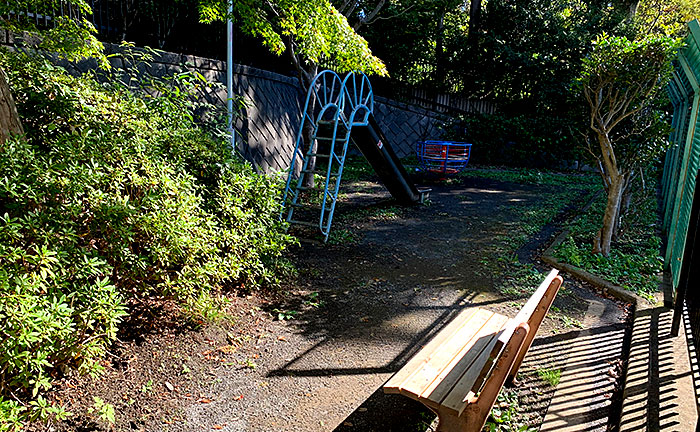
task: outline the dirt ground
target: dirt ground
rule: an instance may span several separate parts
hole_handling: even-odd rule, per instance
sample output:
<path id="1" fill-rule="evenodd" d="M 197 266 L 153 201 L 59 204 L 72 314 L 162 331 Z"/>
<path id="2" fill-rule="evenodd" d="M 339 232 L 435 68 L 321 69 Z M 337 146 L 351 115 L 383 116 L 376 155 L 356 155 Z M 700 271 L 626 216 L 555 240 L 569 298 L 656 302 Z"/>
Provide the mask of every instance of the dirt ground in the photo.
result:
<path id="1" fill-rule="evenodd" d="M 401 396 L 382 394 L 381 385 L 464 306 L 481 306 L 514 316 L 520 304 L 498 293 L 483 258 L 494 253 L 494 238 L 506 234 L 518 221 L 516 214 L 497 210 L 515 201 L 536 204 L 553 191 L 544 186 L 523 185 L 464 176 L 454 183 L 433 182 L 429 205 L 397 210 L 382 186 L 370 181 L 344 185 L 348 198 L 336 210 L 334 244 L 304 244 L 290 252 L 299 274 L 276 295 L 268 293 L 232 297 L 232 319 L 200 330 L 183 327 L 176 321 L 156 329 L 148 326 L 154 321 L 147 316 L 133 324 L 105 361 L 105 373 L 96 378 L 72 377 L 61 380 L 49 396 L 75 414 L 67 422 L 32 426 L 33 430 L 70 431 L 405 431 L 427 431 L 435 418 L 427 409 Z M 520 413 L 535 427 L 541 422 L 554 389 L 539 378 L 526 359 L 524 382 L 520 392 Z M 555 303 L 573 320 L 580 319 L 584 311 L 576 305 L 580 296 L 591 295 L 578 283 L 568 281 L 569 294 Z M 548 317 L 537 339 L 546 340 L 562 333 L 562 321 Z M 549 228 L 547 234 L 527 244 L 526 259 L 534 258 L 557 231 Z M 116 424 L 110 425 L 108 412 L 96 398 L 114 406 Z M 145 315 L 173 316 L 160 304 Z"/>

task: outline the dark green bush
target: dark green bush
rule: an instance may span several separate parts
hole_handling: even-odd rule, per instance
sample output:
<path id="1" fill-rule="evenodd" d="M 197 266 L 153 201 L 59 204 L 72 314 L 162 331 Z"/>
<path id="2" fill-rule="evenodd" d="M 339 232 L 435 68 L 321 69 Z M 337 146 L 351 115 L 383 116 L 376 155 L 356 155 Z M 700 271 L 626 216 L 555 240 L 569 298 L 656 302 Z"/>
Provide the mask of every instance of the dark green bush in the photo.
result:
<path id="1" fill-rule="evenodd" d="M 563 168 L 571 161 L 584 159 L 587 157 L 581 154 L 573 135 L 574 126 L 567 119 L 550 116 L 545 116 L 499 113 L 492 114 L 473 113 L 465 115 L 446 126 L 445 138 L 468 142 L 473 144 L 470 162 L 475 164 L 488 165 L 502 165 L 518 167 L 541 168 Z"/>
<path id="2" fill-rule="evenodd" d="M 186 105 L 172 100 L 173 96 L 159 98 L 131 92 L 123 86 L 99 83 L 91 76 L 73 77 L 44 60 L 20 54 L 3 53 L 0 60 L 7 74 L 27 136 L 0 144 L 0 397 L 0 430 L 10 429 L 22 409 L 17 400 L 31 400 L 34 405 L 45 403 L 37 394 L 50 386 L 53 371 L 74 367 L 84 371 L 97 371 L 97 363 L 114 337 L 131 301 L 154 295 L 177 300 L 190 315 L 218 290 L 245 285 L 249 289 L 274 279 L 274 264 L 290 240 L 278 219 L 279 179 L 255 174 L 250 166 L 236 158 L 227 142 L 198 125 Z"/>

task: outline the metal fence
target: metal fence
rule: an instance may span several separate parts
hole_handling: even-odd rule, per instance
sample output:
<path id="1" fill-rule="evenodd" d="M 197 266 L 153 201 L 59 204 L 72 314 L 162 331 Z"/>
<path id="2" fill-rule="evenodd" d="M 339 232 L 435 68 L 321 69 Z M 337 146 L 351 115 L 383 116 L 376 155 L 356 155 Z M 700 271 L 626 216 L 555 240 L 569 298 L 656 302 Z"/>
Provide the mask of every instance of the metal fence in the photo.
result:
<path id="1" fill-rule="evenodd" d="M 490 100 L 467 97 L 461 95 L 457 93 L 449 93 L 437 91 L 433 89 L 401 83 L 397 83 L 390 79 L 376 79 L 374 85 L 378 93 L 390 98 L 409 104 L 419 106 L 426 109 L 440 113 L 450 114 L 471 113 L 493 114 L 497 112 L 497 104 Z"/>
<path id="2" fill-rule="evenodd" d="M 680 50 L 677 59 L 674 63 L 674 74 L 668 90 L 674 109 L 672 124 L 673 131 L 670 137 L 672 145 L 666 155 L 661 187 L 662 199 L 663 231 L 666 235 L 665 270 L 670 276 L 671 289 L 675 296 L 675 311 L 672 332 L 677 335 L 685 301 L 688 309 L 693 340 L 700 340 L 700 291 L 695 288 L 700 281 L 697 274 L 700 267 L 700 259 L 693 251 L 700 251 L 696 236 L 700 214 L 700 196 L 698 172 L 700 164 L 700 25 L 696 19 L 688 24 L 689 31 L 684 48 Z"/>
<path id="3" fill-rule="evenodd" d="M 34 10 L 12 10 L 8 15 L 18 18 L 27 20 L 33 23 L 40 28 L 49 28 L 55 25 L 57 17 L 67 17 L 73 19 L 85 18 L 93 24 L 101 37 L 114 37 L 123 31 L 123 21 L 122 17 L 126 14 L 125 7 L 129 4 L 128 0 L 89 0 L 88 3 L 91 6 L 93 13 L 87 16 L 83 16 L 78 8 L 70 1 L 60 1 L 53 7 L 42 6 L 40 11 Z"/>

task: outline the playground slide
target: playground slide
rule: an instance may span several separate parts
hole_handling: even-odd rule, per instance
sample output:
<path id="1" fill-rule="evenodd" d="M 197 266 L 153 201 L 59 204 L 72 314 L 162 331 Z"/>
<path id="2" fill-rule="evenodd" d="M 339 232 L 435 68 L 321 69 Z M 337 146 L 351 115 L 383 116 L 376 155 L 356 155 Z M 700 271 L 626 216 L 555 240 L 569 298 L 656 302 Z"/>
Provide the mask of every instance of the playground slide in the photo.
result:
<path id="1" fill-rule="evenodd" d="M 370 113 L 366 126 L 352 126 L 351 138 L 370 164 L 392 196 L 403 204 L 413 204 L 422 202 L 427 191 L 419 191 L 410 179 L 406 171 L 382 132 L 372 113 Z"/>

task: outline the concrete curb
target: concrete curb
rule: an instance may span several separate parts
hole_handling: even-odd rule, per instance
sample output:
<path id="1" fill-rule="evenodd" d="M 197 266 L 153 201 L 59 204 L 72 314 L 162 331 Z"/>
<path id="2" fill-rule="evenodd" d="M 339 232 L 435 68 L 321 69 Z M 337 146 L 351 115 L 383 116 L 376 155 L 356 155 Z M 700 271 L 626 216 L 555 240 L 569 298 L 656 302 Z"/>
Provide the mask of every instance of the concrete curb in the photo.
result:
<path id="1" fill-rule="evenodd" d="M 569 264 L 560 262 L 549 253 L 557 246 L 568 236 L 569 232 L 563 232 L 555 241 L 543 254 L 541 258 L 542 261 L 558 269 L 566 272 L 599 288 L 604 294 L 608 294 L 622 301 L 633 304 L 637 308 L 650 303 L 645 299 L 621 287 L 603 279 L 582 269 Z"/>

